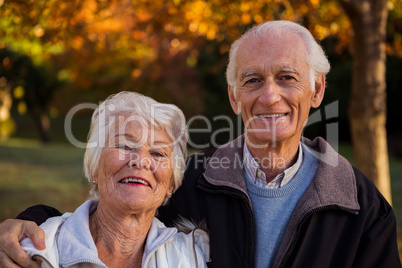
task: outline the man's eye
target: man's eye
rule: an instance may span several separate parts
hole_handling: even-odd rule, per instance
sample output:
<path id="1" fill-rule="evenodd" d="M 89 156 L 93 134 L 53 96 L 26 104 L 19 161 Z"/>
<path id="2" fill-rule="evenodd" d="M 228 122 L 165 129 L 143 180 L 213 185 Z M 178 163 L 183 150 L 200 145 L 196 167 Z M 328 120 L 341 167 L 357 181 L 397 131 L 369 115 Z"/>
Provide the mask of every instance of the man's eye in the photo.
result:
<path id="1" fill-rule="evenodd" d="M 281 80 L 290 80 L 294 79 L 294 77 L 290 75 L 284 75 L 286 76 L 282 76 Z"/>
<path id="2" fill-rule="evenodd" d="M 248 80 L 247 79 L 246 84 L 250 84 L 259 82 L 260 81 L 256 78 L 252 78 Z"/>

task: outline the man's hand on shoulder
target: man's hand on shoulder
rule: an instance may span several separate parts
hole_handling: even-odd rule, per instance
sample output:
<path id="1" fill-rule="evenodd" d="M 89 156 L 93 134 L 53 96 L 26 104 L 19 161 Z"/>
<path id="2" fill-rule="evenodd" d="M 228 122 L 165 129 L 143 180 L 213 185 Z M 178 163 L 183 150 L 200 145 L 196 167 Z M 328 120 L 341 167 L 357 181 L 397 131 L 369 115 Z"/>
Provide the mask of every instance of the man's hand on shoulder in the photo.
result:
<path id="1" fill-rule="evenodd" d="M 38 225 L 33 222 L 14 219 L 8 219 L 1 223 L 0 224 L 0 267 L 3 268 L 26 267 L 40 267 L 36 262 L 32 261 L 31 257 L 21 248 L 19 241 L 27 237 L 31 238 L 35 247 L 41 250 L 45 249 L 45 234 L 43 230 L 38 227 Z"/>

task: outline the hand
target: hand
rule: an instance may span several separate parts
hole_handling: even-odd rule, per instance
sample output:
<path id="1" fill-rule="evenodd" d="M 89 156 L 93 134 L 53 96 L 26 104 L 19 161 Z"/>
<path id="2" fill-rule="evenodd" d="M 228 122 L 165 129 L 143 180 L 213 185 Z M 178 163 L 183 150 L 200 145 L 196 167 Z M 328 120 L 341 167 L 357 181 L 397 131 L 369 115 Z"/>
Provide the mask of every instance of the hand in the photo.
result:
<path id="1" fill-rule="evenodd" d="M 3 268 L 28 267 L 39 267 L 39 265 L 31 259 L 31 258 L 21 247 L 19 241 L 27 237 L 31 238 L 35 247 L 40 250 L 45 249 L 45 235 L 44 231 L 37 226 L 34 222 L 13 219 L 9 219 L 4 221 L 5 222 L 0 223 L 0 267 Z"/>

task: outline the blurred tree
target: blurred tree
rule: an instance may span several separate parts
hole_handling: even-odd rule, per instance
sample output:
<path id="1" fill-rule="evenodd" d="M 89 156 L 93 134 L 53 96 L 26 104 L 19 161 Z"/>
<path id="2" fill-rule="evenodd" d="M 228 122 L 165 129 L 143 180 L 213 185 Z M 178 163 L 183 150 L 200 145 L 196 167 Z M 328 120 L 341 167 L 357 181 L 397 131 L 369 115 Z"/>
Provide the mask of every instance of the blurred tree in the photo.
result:
<path id="1" fill-rule="evenodd" d="M 33 64 L 31 59 L 27 56 L 14 53 L 6 49 L 0 49 L 0 79 L 7 82 L 7 87 L 14 89 L 14 96 L 24 108 L 19 108 L 22 113 L 25 108 L 33 120 L 41 141 L 46 142 L 50 141 L 49 129 L 48 106 L 54 90 L 58 85 L 53 79 L 53 82 L 48 74 L 45 78 L 44 72 L 40 70 Z"/>
<path id="2" fill-rule="evenodd" d="M 353 45 L 353 70 L 351 96 L 349 110 L 349 118 L 351 127 L 352 141 L 356 166 L 373 181 L 388 201 L 392 204 L 389 168 L 387 145 L 386 122 L 386 80 L 385 76 L 386 46 L 386 35 L 388 11 L 387 0 L 356 0 L 352 1 L 340 0 L 341 4 L 351 20 L 354 32 Z"/>
<path id="3" fill-rule="evenodd" d="M 0 141 L 5 140 L 14 132 L 14 122 L 10 115 L 10 111 L 12 104 L 12 97 L 10 91 L 10 87 L 8 86 L 6 78 L 0 76 Z"/>

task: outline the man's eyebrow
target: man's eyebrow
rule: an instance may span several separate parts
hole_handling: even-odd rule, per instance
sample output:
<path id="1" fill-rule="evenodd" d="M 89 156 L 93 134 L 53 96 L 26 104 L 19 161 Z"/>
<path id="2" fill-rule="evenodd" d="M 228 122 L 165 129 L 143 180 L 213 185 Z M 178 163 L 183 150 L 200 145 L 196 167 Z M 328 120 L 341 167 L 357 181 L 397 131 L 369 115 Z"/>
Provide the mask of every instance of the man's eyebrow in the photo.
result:
<path id="1" fill-rule="evenodd" d="M 280 67 L 275 67 L 274 70 L 276 72 L 286 72 L 299 74 L 299 71 L 295 68 L 291 66 L 278 66 Z"/>
<path id="2" fill-rule="evenodd" d="M 298 74 L 300 73 L 297 69 L 292 66 L 286 65 L 282 66 L 274 67 L 272 71 L 276 73 L 281 72 L 285 72 Z M 258 69 L 247 69 L 243 71 L 240 76 L 240 80 L 242 80 L 248 77 L 261 74 L 261 71 Z"/>
<path id="3" fill-rule="evenodd" d="M 258 70 L 255 69 L 251 70 L 244 70 L 241 74 L 240 79 L 243 80 L 243 79 L 248 77 L 251 76 L 255 75 L 260 74 L 260 71 Z"/>

